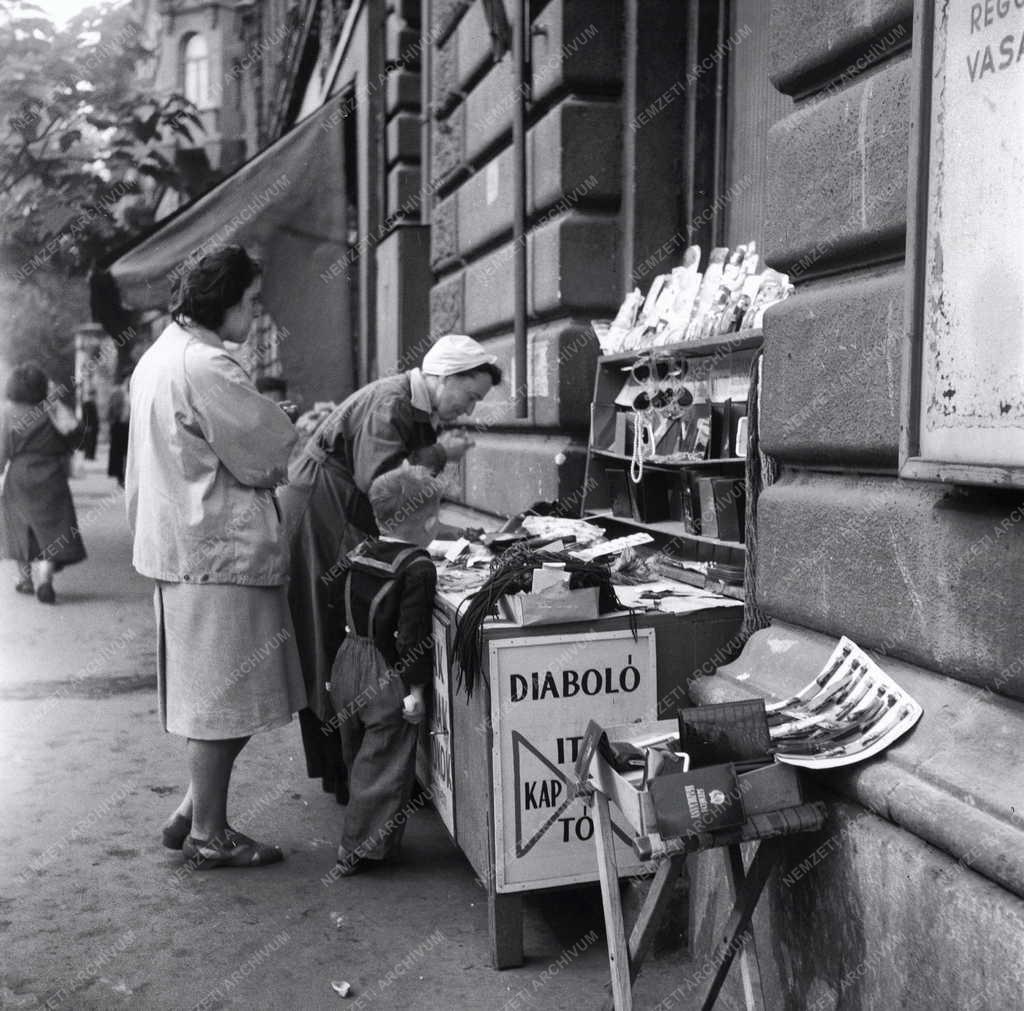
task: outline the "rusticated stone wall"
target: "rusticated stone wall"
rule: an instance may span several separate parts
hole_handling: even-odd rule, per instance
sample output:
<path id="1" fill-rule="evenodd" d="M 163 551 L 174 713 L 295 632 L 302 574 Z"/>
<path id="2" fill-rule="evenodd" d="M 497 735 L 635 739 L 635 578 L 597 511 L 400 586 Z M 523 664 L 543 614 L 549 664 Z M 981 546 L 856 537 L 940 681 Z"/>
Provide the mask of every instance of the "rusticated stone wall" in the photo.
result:
<path id="1" fill-rule="evenodd" d="M 1024 980 L 1018 953 L 1024 944 L 1024 870 L 1014 854 L 1024 852 L 1020 743 L 1024 738 L 1024 626 L 1020 618 L 1024 573 L 1024 495 L 902 480 L 897 476 L 904 311 L 913 2 L 909 0 L 774 0 L 771 25 L 772 81 L 795 101 L 791 112 L 770 130 L 767 261 L 797 279 L 797 295 L 766 314 L 761 429 L 764 449 L 782 462 L 781 480 L 764 492 L 758 505 L 758 600 L 774 624 L 753 636 L 740 658 L 697 686 L 697 698 L 709 702 L 759 694 L 787 696 L 820 669 L 837 637 L 845 633 L 879 655 L 880 663 L 923 704 L 924 716 L 915 730 L 875 761 L 812 778 L 830 804 L 831 821 L 820 834 L 794 841 L 780 874 L 772 879 L 755 922 L 767 1007 L 788 1011 L 878 1008 L 994 1009 L 1020 1006 Z M 702 857 L 695 888 L 698 951 L 707 954 L 726 905 L 718 854 Z M 722 1006 L 743 1007 L 735 969 Z"/>
<path id="2" fill-rule="evenodd" d="M 613 316 L 621 297 L 618 207 L 621 193 L 621 146 L 622 0 L 552 0 L 533 6 L 533 91 L 527 131 L 529 418 L 515 419 L 512 382 L 514 299 L 512 118 L 514 89 L 511 56 L 494 63 L 483 3 L 435 2 L 433 12 L 432 103 L 435 110 L 430 155 L 430 188 L 435 192 L 431 221 L 431 333 L 462 330 L 485 342 L 499 357 L 507 380 L 478 407 L 474 420 L 486 424 L 463 468 L 465 505 L 495 515 L 513 512 L 539 500 L 571 496 L 583 483 L 584 455 L 597 346 L 586 325 L 591 318 Z"/>

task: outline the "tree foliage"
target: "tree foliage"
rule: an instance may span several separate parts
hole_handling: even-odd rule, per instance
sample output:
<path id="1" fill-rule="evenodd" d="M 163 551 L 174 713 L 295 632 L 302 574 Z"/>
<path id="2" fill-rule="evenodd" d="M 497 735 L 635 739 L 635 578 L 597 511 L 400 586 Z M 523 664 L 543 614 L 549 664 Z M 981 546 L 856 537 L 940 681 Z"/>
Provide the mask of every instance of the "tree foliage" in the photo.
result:
<path id="1" fill-rule="evenodd" d="M 178 136 L 191 142 L 192 131 L 202 128 L 193 106 L 181 94 L 159 99 L 139 93 L 136 83 L 137 67 L 152 56 L 129 6 L 104 5 L 87 9 L 58 28 L 29 0 L 0 0 L 0 199 L 0 244 L 20 278 L 30 276 L 32 264 L 69 274 L 85 272 L 104 251 L 125 240 L 146 223 L 153 200 L 138 199 L 169 186 L 179 188 L 180 178 L 167 156 Z"/>

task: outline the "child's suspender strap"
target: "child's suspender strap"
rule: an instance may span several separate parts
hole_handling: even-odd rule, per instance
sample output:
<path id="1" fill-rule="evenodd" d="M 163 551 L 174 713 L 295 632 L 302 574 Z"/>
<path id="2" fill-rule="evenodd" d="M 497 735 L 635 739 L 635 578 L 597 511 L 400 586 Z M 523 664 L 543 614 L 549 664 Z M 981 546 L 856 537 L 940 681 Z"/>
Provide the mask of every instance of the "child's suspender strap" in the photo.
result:
<path id="1" fill-rule="evenodd" d="M 387 567 L 392 575 L 383 581 L 382 585 L 372 599 L 369 610 L 368 619 L 367 638 L 373 640 L 375 620 L 380 604 L 393 585 L 397 576 L 403 568 L 403 563 L 412 555 L 423 551 L 419 547 L 411 546 L 402 550 Z M 355 626 L 351 595 L 351 579 L 352 575 L 351 571 L 346 575 L 345 595 L 346 624 L 353 634 L 360 634 Z M 373 563 L 366 559 L 361 559 L 359 564 L 364 565 L 370 564 L 374 568 L 384 568 L 377 563 Z"/>
<path id="2" fill-rule="evenodd" d="M 373 598 L 370 606 L 368 618 L 368 638 L 374 640 L 374 625 L 379 604 L 394 584 L 394 579 L 390 579 L 385 581 Z"/>

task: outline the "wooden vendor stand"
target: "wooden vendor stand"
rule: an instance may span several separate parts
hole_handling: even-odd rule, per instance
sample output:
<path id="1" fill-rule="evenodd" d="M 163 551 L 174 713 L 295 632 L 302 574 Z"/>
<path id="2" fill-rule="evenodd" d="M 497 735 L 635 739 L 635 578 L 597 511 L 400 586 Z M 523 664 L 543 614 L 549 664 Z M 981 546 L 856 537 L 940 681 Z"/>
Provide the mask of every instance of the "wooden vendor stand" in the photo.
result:
<path id="1" fill-rule="evenodd" d="M 609 614 L 592 621 L 524 627 L 496 619 L 484 625 L 482 676 L 471 698 L 458 690 L 451 662 L 457 608 L 465 596 L 441 592 L 435 612 L 435 680 L 430 719 L 425 722 L 418 759 L 418 778 L 428 787 L 442 821 L 487 890 L 491 949 L 494 968 L 511 968 L 523 963 L 523 893 L 596 881 L 600 878 L 594 848 L 595 823 L 582 800 L 576 797 L 574 767 L 589 720 L 619 723 L 668 716 L 687 701 L 687 681 L 720 664 L 735 646 L 743 609 L 728 599 L 706 599 L 682 614 L 666 610 L 635 613 L 635 639 L 628 612 Z M 620 875 L 634 874 L 643 868 L 630 845 L 632 832 L 624 820 L 611 827 Z"/>

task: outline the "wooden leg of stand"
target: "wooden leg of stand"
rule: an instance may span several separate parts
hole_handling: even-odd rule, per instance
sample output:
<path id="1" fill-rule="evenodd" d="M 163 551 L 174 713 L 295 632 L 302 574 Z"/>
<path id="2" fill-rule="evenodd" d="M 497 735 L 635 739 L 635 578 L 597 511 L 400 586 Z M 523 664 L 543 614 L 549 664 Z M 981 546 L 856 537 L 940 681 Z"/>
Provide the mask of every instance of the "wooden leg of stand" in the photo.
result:
<path id="1" fill-rule="evenodd" d="M 778 837 L 761 842 L 747 874 L 743 878 L 732 910 L 728 918 L 723 937 L 712 958 L 712 962 L 717 968 L 701 1011 L 711 1011 L 716 1001 L 737 950 L 742 946 L 742 939 L 750 925 L 753 913 L 767 879 L 782 853 L 781 842 Z"/>
<path id="2" fill-rule="evenodd" d="M 756 942 L 752 929 L 739 952 L 739 963 L 746 1011 L 765 1011 L 764 995 L 761 980 Z M 731 888 L 733 902 L 737 900 L 745 878 L 742 851 L 740 845 L 732 845 L 724 848 L 723 854 L 726 861 Z"/>
<path id="3" fill-rule="evenodd" d="M 628 948 L 626 940 L 610 811 L 607 797 L 599 792 L 595 796 L 597 854 L 607 939 L 613 998 L 615 1011 L 632 1011 L 632 994 Z"/>
<path id="4" fill-rule="evenodd" d="M 660 861 L 629 938 L 628 949 L 631 982 L 636 981 L 667 906 L 672 897 L 673 886 L 684 864 L 685 857 L 675 857 Z M 600 1011 L 613 1011 L 613 1000 L 609 997 L 601 1007 Z"/>
<path id="5" fill-rule="evenodd" d="M 492 962 L 495 969 L 517 968 L 523 964 L 523 901 L 521 893 L 497 894 L 492 883 L 488 891 L 488 909 Z"/>
<path id="6" fill-rule="evenodd" d="M 630 972 L 632 981 L 636 979 L 652 943 L 665 911 L 672 897 L 673 885 L 684 867 L 685 856 L 676 856 L 660 862 L 631 933 L 629 942 Z"/>

